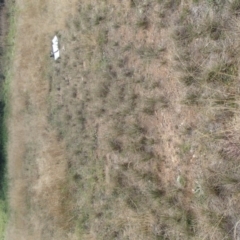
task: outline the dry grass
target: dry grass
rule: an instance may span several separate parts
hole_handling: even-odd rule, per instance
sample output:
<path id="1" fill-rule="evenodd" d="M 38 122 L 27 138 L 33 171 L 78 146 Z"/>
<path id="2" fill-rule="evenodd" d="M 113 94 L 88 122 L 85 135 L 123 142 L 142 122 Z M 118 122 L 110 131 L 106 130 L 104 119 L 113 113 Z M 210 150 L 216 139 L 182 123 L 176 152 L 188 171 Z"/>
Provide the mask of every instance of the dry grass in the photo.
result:
<path id="1" fill-rule="evenodd" d="M 231 235 L 234 231 L 227 228 L 235 221 L 227 216 L 227 212 L 231 207 L 226 201 L 215 196 L 219 189 L 217 183 L 206 184 L 213 175 L 209 170 L 221 155 L 237 155 L 237 144 L 227 144 L 223 150 L 219 152 L 223 141 L 220 136 L 229 127 L 238 106 L 238 97 L 231 91 L 238 78 L 238 70 L 235 56 L 229 56 L 231 47 L 238 49 L 237 43 L 229 41 L 230 34 L 234 34 L 233 28 L 238 24 L 228 28 L 233 19 L 220 22 L 214 6 L 206 2 L 184 6 L 173 2 L 126 2 L 115 4 L 110 2 L 98 4 L 91 3 L 79 5 L 78 14 L 67 21 L 68 31 L 59 33 L 66 47 L 62 62 L 56 64 L 51 75 L 51 98 L 49 119 L 59 130 L 59 134 L 68 144 L 68 157 L 73 184 L 78 191 L 76 192 L 78 217 L 76 231 L 80 239 L 174 239 L 179 237 L 183 239 L 220 239 Z M 230 6 L 223 6 L 221 12 L 225 17 L 229 16 Z M 224 181 L 228 177 L 219 171 L 218 182 Z M 220 200 L 222 209 L 215 208 Z M 161 22 L 169 22 L 167 26 Z M 206 128 L 212 128 L 208 133 Z"/>
<path id="2" fill-rule="evenodd" d="M 8 141 L 8 165 L 10 220 L 8 226 L 6 239 L 66 239 L 66 228 L 68 228 L 71 215 L 71 200 L 69 200 L 69 194 L 66 186 L 67 180 L 66 170 L 67 166 L 64 155 L 64 151 L 65 145 L 57 139 L 57 135 L 47 121 L 47 99 L 49 84 L 45 76 L 45 71 L 48 63 L 49 45 L 48 45 L 55 30 L 64 28 L 65 16 L 69 14 L 74 6 L 73 1 L 69 2 L 62 2 L 56 7 L 53 2 L 41 1 L 36 2 L 24 1 L 16 1 L 16 24 L 15 43 L 11 80 L 9 83 L 9 99 L 8 132 L 9 136 Z M 60 14 L 60 20 L 56 21 L 55 18 L 56 14 Z M 68 213 L 65 206 L 69 204 Z M 30 36 L 27 40 L 25 36 Z M 38 25 L 41 21 L 42 26 Z"/>
<path id="3" fill-rule="evenodd" d="M 238 6 L 236 2 L 220 4 L 215 1 L 122 1 L 118 3 L 111 1 L 82 1 L 71 3 L 61 2 L 56 10 L 48 1 L 31 2 L 18 0 L 19 9 L 13 73 L 14 77 L 10 84 L 11 94 L 11 110 L 9 120 L 9 168 L 11 189 L 9 193 L 12 216 L 9 226 L 7 239 L 35 239 L 107 239 L 237 239 L 239 232 L 239 163 L 239 121 L 238 112 L 239 96 L 238 83 L 239 79 L 238 58 L 239 49 L 238 16 Z M 54 62 L 48 59 L 48 43 L 55 31 L 59 37 L 62 50 L 61 60 Z M 24 29 L 35 40 L 26 43 Z M 62 15 L 59 22 L 53 20 L 57 13 Z"/>

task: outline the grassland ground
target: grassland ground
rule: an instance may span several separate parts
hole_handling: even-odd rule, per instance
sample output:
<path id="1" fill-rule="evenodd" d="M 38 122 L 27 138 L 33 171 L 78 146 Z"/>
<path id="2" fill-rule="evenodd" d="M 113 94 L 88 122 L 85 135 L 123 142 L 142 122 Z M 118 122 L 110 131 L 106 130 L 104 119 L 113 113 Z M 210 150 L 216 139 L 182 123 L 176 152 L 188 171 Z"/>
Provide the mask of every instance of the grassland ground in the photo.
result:
<path id="1" fill-rule="evenodd" d="M 240 239 L 239 221 L 240 208 L 239 201 L 239 155 L 240 151 L 239 138 L 239 44 L 240 4 L 235 0 L 229 2 L 207 1 L 140 0 L 106 1 L 63 1 L 59 2 L 42 0 L 37 1 L 17 0 L 15 47 L 13 61 L 12 78 L 10 82 L 10 111 L 8 121 L 8 153 L 10 218 L 6 239 L 57 239 L 134 239 L 210 239 Z M 49 56 L 51 39 L 55 33 L 60 39 L 61 59 L 54 62 Z"/>

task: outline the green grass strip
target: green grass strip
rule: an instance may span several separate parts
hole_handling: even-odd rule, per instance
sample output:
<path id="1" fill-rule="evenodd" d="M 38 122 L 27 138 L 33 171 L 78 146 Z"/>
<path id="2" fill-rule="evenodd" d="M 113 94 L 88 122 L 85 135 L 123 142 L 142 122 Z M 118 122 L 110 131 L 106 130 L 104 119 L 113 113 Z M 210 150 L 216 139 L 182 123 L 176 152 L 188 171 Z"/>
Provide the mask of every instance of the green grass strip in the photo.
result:
<path id="1" fill-rule="evenodd" d="M 8 199 L 8 184 L 7 157 L 7 147 L 8 139 L 7 120 L 8 122 L 10 104 L 9 103 L 9 84 L 12 78 L 12 65 L 14 53 L 15 52 L 14 47 L 16 28 L 16 9 L 14 3 L 10 0 L 7 7 L 8 15 L 8 33 L 6 42 L 6 46 L 3 57 L 4 66 L 3 68 L 5 80 L 0 84 L 0 240 L 5 239 L 5 232 L 9 214 Z"/>

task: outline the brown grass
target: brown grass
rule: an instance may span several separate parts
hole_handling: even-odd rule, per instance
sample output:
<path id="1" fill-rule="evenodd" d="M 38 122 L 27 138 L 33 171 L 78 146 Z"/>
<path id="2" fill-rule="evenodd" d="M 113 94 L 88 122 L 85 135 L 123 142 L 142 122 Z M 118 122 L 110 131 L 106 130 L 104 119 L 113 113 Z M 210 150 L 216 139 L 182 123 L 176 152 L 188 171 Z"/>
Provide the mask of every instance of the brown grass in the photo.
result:
<path id="1" fill-rule="evenodd" d="M 74 8 L 74 2 L 62 2 L 55 6 L 54 2 L 40 1 L 36 2 L 24 1 L 16 1 L 16 7 L 18 10 L 16 14 L 16 26 L 15 49 L 13 61 L 13 77 L 10 83 L 10 110 L 8 122 L 9 135 L 8 150 L 8 155 L 9 161 L 8 166 L 10 186 L 9 193 L 10 217 L 9 226 L 7 232 L 7 239 L 66 239 L 65 228 L 69 226 L 70 217 L 68 217 L 70 213 L 65 211 L 65 205 L 69 204 L 68 210 L 71 210 L 71 200 L 66 196 L 69 196 L 66 186 L 67 179 L 66 170 L 67 168 L 64 151 L 65 145 L 57 139 L 57 136 L 47 120 L 47 103 L 46 99 L 48 94 L 49 84 L 45 76 L 46 69 L 48 65 L 49 45 L 52 36 L 57 29 L 64 29 L 65 18 Z M 59 19 L 55 20 L 58 13 Z"/>
<path id="2" fill-rule="evenodd" d="M 9 141 L 8 148 L 9 158 L 11 219 L 9 223 L 7 239 L 35 239 L 219 239 L 237 239 L 239 215 L 239 176 L 238 160 L 239 148 L 238 85 L 239 71 L 238 67 L 239 37 L 238 29 L 239 21 L 237 15 L 238 7 L 236 3 L 216 5 L 215 1 L 123 1 L 119 2 L 91 0 L 71 3 L 63 2 L 55 8 L 54 2 L 39 1 L 34 3 L 17 1 L 19 8 L 13 73 L 14 77 L 11 83 L 11 113 L 9 119 Z M 49 43 L 54 32 L 59 36 L 62 49 L 61 60 L 54 62 L 48 58 Z M 31 35 L 33 40 L 25 41 L 25 35 Z M 61 14 L 60 21 L 53 20 L 57 14 Z"/>

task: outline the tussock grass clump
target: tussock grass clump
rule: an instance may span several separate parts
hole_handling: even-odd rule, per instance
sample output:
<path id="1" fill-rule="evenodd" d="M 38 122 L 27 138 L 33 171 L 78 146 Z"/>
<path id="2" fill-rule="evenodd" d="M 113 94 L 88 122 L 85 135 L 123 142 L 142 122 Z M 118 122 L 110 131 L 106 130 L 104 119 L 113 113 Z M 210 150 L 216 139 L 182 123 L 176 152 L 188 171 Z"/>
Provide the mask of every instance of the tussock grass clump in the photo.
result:
<path id="1" fill-rule="evenodd" d="M 121 152 L 123 147 L 122 148 L 122 144 L 119 140 L 115 139 L 110 139 L 109 142 L 109 144 L 112 150 L 117 152 Z"/>
<path id="2" fill-rule="evenodd" d="M 196 82 L 196 78 L 195 80 L 194 76 L 190 75 L 185 75 L 187 76 L 183 76 L 181 79 L 181 80 L 186 86 L 190 86 L 194 84 Z"/>
<path id="3" fill-rule="evenodd" d="M 139 28 L 141 28 L 145 30 L 148 29 L 148 28 L 150 24 L 150 23 L 147 17 L 142 17 L 141 19 L 140 17 L 136 23 L 136 26 Z"/>
<path id="4" fill-rule="evenodd" d="M 196 33 L 194 29 L 194 26 L 190 24 L 189 24 L 185 26 L 180 26 L 176 27 L 175 32 L 174 30 L 173 36 L 174 40 L 180 45 L 185 46 L 185 47 L 192 42 L 192 40 L 196 37 Z"/>
<path id="5" fill-rule="evenodd" d="M 165 4 L 165 8 L 176 9 L 178 6 L 179 8 L 179 6 L 181 2 L 180 0 L 175 0 L 177 1 L 171 0 L 170 1 L 166 1 Z"/>
<path id="6" fill-rule="evenodd" d="M 200 92 L 196 91 L 189 91 L 186 95 L 185 99 L 183 101 L 184 104 L 189 105 L 199 105 L 201 101 L 200 102 L 201 98 Z"/>
<path id="7" fill-rule="evenodd" d="M 146 98 L 144 101 L 143 112 L 149 115 L 153 115 L 155 113 L 155 109 L 157 101 L 157 99 L 155 98 Z"/>
<path id="8" fill-rule="evenodd" d="M 163 96 L 155 97 L 147 97 L 143 99 L 143 104 L 142 109 L 143 113 L 144 113 L 148 115 L 152 115 L 159 109 L 163 109 L 168 107 L 169 106 L 169 102 L 167 98 L 166 97 L 162 95 Z"/>
<path id="9" fill-rule="evenodd" d="M 133 122 L 135 123 L 131 123 L 127 125 L 125 129 L 125 133 L 130 137 L 134 138 L 138 138 L 144 135 L 145 133 L 146 135 L 146 128 L 142 127 L 138 122 Z"/>
<path id="10" fill-rule="evenodd" d="M 240 144 L 239 144 L 237 139 L 233 139 L 230 137 L 228 137 L 227 141 L 224 142 L 223 148 L 221 152 L 222 156 L 226 159 L 233 160 L 235 161 L 240 159 L 240 154 L 239 156 L 240 150 Z"/>
<path id="11" fill-rule="evenodd" d="M 217 41 L 225 38 L 225 33 L 229 19 L 226 18 L 226 15 L 224 18 L 216 14 L 212 15 L 206 15 L 206 18 L 202 20 L 204 21 L 199 25 L 199 30 L 202 37 L 208 37 L 212 40 Z"/>
<path id="12" fill-rule="evenodd" d="M 220 39 L 223 33 L 222 34 L 221 24 L 220 26 L 219 22 L 217 22 L 213 21 L 212 23 L 211 21 L 209 25 L 208 25 L 206 30 L 209 32 L 209 35 L 211 39 L 216 40 Z"/>
<path id="13" fill-rule="evenodd" d="M 149 46 L 150 47 L 144 47 L 146 46 L 139 48 L 137 51 L 138 54 L 143 58 L 150 59 L 155 58 L 159 58 L 161 53 L 165 52 L 166 50 L 166 48 L 165 47 L 161 47 L 157 48 Z"/>
<path id="14" fill-rule="evenodd" d="M 95 25 L 99 25 L 101 22 L 105 20 L 105 18 L 103 14 L 98 14 L 100 15 L 96 15 L 94 19 L 94 23 Z"/>
<path id="15" fill-rule="evenodd" d="M 239 15 L 240 11 L 240 2 L 237 0 L 235 0 L 231 2 L 230 8 L 233 13 L 233 14 L 238 15 Z"/>
<path id="16" fill-rule="evenodd" d="M 109 86 L 109 81 L 104 81 L 105 80 L 101 81 L 98 81 L 96 84 L 95 91 L 95 95 L 100 98 L 106 98 L 109 92 L 110 84 Z"/>
<path id="17" fill-rule="evenodd" d="M 169 106 L 169 101 L 167 97 L 163 95 L 159 97 L 158 102 L 158 106 L 162 109 L 170 107 Z"/>
<path id="18" fill-rule="evenodd" d="M 210 83 L 215 83 L 230 84 L 237 78 L 238 74 L 238 67 L 234 64 L 229 64 L 225 63 L 227 64 L 220 64 L 209 71 L 206 77 L 206 81 Z"/>

